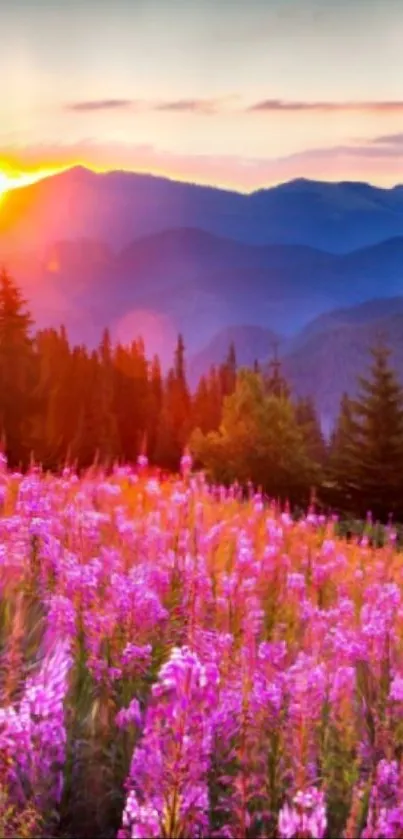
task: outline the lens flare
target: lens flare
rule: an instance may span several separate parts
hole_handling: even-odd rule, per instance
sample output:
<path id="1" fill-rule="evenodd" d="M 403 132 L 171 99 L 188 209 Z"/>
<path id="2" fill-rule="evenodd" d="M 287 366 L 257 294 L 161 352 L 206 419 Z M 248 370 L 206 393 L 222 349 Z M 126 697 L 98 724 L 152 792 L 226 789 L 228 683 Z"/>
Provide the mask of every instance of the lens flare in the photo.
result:
<path id="1" fill-rule="evenodd" d="M 9 183 L 8 178 L 5 174 L 0 171 L 0 202 L 2 199 L 4 194 L 8 191 L 9 187 Z"/>

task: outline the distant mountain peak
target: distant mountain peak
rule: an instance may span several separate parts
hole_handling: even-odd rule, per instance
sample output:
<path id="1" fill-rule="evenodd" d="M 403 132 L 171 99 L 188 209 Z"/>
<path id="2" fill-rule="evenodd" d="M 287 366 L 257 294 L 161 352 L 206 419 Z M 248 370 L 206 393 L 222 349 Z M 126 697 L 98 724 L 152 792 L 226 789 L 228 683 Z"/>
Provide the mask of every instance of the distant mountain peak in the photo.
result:
<path id="1" fill-rule="evenodd" d="M 79 179 L 86 178 L 96 178 L 98 173 L 83 165 L 78 164 L 71 167 L 62 170 L 54 175 L 53 177 L 58 178 L 75 178 Z"/>

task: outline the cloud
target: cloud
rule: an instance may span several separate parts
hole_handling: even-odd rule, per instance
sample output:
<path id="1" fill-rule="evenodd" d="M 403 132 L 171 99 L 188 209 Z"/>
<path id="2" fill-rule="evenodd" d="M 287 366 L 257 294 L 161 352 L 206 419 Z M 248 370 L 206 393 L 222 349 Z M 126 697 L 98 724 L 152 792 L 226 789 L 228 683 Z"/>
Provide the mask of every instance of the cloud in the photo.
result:
<path id="1" fill-rule="evenodd" d="M 339 145 L 326 147 L 314 148 L 292 154 L 281 159 L 290 161 L 295 160 L 323 159 L 336 159 L 341 157 L 359 159 L 369 159 L 392 158 L 401 156 L 401 150 L 397 144 L 380 144 L 376 138 L 367 144 L 359 144 L 355 145 L 351 144 Z"/>
<path id="2" fill-rule="evenodd" d="M 188 112 L 208 114 L 217 113 L 221 105 L 221 100 L 186 99 L 179 100 L 163 102 L 155 106 L 155 110 L 160 111 L 183 112 Z"/>
<path id="3" fill-rule="evenodd" d="M 319 114 L 348 112 L 365 113 L 403 113 L 403 100 L 377 101 L 346 101 L 342 102 L 322 101 L 295 101 L 276 98 L 261 100 L 247 106 L 239 106 L 239 95 L 230 95 L 225 97 L 209 99 L 201 98 L 186 98 L 174 100 L 149 100 L 116 98 L 100 100 L 76 101 L 63 106 L 63 110 L 72 113 L 87 113 L 99 111 L 134 111 L 138 113 L 157 112 L 198 114 L 203 115 L 211 115 L 228 112 L 237 113 L 294 113 L 315 112 Z"/>
<path id="4" fill-rule="evenodd" d="M 65 106 L 65 110 L 75 112 L 89 112 L 101 110 L 125 110 L 132 107 L 134 103 L 130 100 L 120 99 L 106 99 L 104 100 L 82 101 L 71 103 Z"/>
<path id="5" fill-rule="evenodd" d="M 269 112 L 310 112 L 314 111 L 321 112 L 345 112 L 349 111 L 364 112 L 403 112 L 403 100 L 387 101 L 351 101 L 340 102 L 322 101 L 293 101 L 278 99 L 265 99 L 257 102 L 247 107 L 246 111 L 250 113 Z"/>
<path id="6" fill-rule="evenodd" d="M 218 113 L 223 107 L 225 102 L 236 97 L 227 97 L 227 99 L 204 99 L 200 98 L 159 101 L 157 100 L 141 100 L 113 99 L 82 101 L 73 102 L 64 106 L 64 110 L 69 112 L 84 113 L 97 111 L 120 110 L 125 111 L 130 110 L 134 110 L 138 112 L 170 112 L 203 114 L 208 115 Z"/>
<path id="7" fill-rule="evenodd" d="M 374 144 L 387 145 L 398 147 L 401 146 L 403 151 L 403 133 L 394 133 L 396 134 L 384 135 L 374 138 L 373 142 Z"/>
<path id="8" fill-rule="evenodd" d="M 61 169 L 76 165 L 82 165 L 99 171 L 116 170 L 128 170 L 197 183 L 222 187 L 247 192 L 274 184 L 302 177 L 318 180 L 360 180 L 390 186 L 400 182 L 402 167 L 402 146 L 371 142 L 312 148 L 282 157 L 245 157 L 238 155 L 220 155 L 176 153 L 150 144 L 135 145 L 128 142 L 99 143 L 95 138 L 88 138 L 72 144 L 61 143 L 19 146 L 0 144 L 0 159 L 17 171 L 30 172 Z"/>

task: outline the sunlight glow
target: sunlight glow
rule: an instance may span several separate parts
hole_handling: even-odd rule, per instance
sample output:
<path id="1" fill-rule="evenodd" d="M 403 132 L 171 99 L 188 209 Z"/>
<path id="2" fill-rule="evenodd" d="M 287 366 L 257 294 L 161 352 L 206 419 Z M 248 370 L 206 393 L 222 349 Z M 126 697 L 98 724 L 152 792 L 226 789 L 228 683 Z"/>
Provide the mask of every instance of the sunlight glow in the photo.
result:
<path id="1" fill-rule="evenodd" d="M 5 175 L 0 171 L 0 202 L 2 199 L 3 195 L 7 192 L 9 188 L 9 184 L 7 176 Z"/>
<path id="2" fill-rule="evenodd" d="M 33 184 L 44 178 L 55 174 L 61 170 L 60 167 L 49 169 L 40 169 L 36 171 L 26 172 L 17 170 L 13 170 L 8 167 L 3 168 L 0 162 L 0 202 L 6 193 L 17 188 Z"/>

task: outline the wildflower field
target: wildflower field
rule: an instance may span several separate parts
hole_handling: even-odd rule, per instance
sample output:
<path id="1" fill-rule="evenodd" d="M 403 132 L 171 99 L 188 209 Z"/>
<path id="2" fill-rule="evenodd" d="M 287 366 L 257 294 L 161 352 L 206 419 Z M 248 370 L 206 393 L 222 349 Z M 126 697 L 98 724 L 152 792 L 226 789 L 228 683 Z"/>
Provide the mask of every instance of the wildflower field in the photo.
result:
<path id="1" fill-rule="evenodd" d="M 390 528 L 386 545 L 378 550 L 363 541 L 347 542 L 334 536 L 335 523 L 310 513 L 297 522 L 255 494 L 245 501 L 237 497 L 237 490 L 209 486 L 201 475 L 192 475 L 185 459 L 181 478 L 159 481 L 142 462 L 137 468 L 117 468 L 107 477 L 94 468 L 80 478 L 67 468 L 59 477 L 43 475 L 34 467 L 24 476 L 8 471 L 3 462 L 0 478 L 1 646 L 0 768 L 0 835 L 79 837 L 304 837 L 398 837 L 403 835 L 403 563 Z"/>

